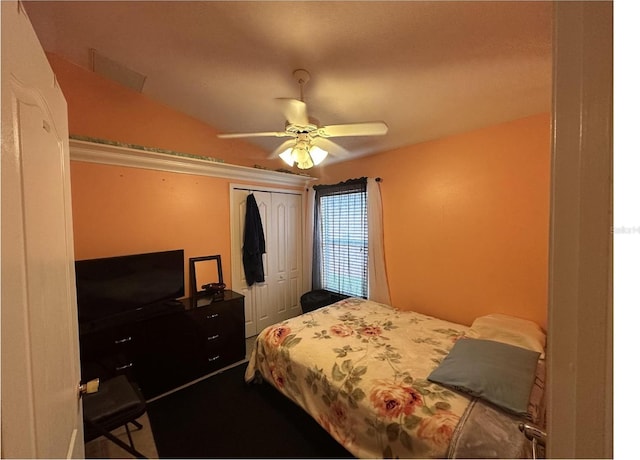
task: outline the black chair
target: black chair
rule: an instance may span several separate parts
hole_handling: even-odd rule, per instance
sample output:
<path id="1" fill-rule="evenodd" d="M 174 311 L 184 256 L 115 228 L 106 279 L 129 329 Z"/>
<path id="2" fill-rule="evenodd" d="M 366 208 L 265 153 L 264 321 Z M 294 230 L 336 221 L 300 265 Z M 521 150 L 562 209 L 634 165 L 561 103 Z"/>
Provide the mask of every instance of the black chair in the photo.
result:
<path id="1" fill-rule="evenodd" d="M 83 417 L 85 434 L 84 441 L 88 442 L 101 436 L 105 437 L 137 458 L 147 458 L 135 448 L 129 427 L 129 422 L 139 429 L 143 426 L 135 420 L 146 412 L 146 403 L 138 388 L 123 375 L 121 375 L 100 383 L 97 393 L 88 394 L 83 397 Z M 125 427 L 130 444 L 129 446 L 110 432 L 121 426 Z"/>
<path id="2" fill-rule="evenodd" d="M 302 312 L 306 313 L 342 300 L 349 296 L 322 289 L 316 289 L 308 292 L 302 295 L 300 300 Z"/>

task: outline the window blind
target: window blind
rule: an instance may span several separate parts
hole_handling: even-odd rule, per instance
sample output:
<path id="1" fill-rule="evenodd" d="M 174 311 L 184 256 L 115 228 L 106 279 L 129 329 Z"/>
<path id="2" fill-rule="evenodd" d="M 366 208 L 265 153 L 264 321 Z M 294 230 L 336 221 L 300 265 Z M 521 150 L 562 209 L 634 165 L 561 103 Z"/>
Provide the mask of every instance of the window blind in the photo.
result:
<path id="1" fill-rule="evenodd" d="M 347 295 L 367 298 L 368 270 L 367 264 L 368 254 L 367 203 L 366 178 L 349 181 L 331 186 L 316 186 L 316 226 L 314 250 L 314 266 L 319 274 L 321 288 Z"/>

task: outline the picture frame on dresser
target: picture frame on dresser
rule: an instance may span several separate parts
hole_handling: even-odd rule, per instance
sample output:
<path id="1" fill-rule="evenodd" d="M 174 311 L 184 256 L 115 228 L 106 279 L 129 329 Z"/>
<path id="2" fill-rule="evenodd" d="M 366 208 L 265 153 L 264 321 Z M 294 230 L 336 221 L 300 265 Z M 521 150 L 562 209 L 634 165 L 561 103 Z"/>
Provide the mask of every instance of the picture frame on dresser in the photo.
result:
<path id="1" fill-rule="evenodd" d="M 215 301 L 223 300 L 226 286 L 223 279 L 223 274 L 220 254 L 189 258 L 189 275 L 191 306 L 195 307 L 207 305 Z"/>

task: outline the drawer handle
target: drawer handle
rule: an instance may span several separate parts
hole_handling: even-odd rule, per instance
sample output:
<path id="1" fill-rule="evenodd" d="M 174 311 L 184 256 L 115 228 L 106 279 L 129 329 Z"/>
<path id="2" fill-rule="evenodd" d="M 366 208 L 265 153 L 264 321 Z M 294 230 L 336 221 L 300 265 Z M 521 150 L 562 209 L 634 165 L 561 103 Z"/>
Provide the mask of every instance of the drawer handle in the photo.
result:
<path id="1" fill-rule="evenodd" d="M 213 319 L 219 316 L 218 312 L 213 314 L 208 315 L 207 314 L 206 319 Z"/>
<path id="2" fill-rule="evenodd" d="M 217 339 L 219 337 L 218 333 L 217 335 L 215 335 L 207 337 L 208 342 L 209 341 Z"/>
<path id="3" fill-rule="evenodd" d="M 119 344 L 128 342 L 132 340 L 132 337 L 130 336 L 125 338 L 120 339 L 113 341 L 116 343 L 114 344 Z"/>
<path id="4" fill-rule="evenodd" d="M 218 358 L 219 360 L 220 355 L 215 356 L 210 358 L 208 358 L 208 362 L 213 362 L 217 360 Z"/>
<path id="5" fill-rule="evenodd" d="M 133 367 L 133 362 L 131 362 L 125 365 L 114 368 L 118 371 L 119 371 Z"/>

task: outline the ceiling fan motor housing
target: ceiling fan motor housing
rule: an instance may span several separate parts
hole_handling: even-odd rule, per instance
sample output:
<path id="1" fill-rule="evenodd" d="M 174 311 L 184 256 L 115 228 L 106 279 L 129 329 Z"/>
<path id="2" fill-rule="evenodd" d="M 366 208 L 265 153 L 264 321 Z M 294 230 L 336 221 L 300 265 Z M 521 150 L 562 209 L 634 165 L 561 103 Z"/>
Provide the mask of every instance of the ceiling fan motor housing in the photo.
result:
<path id="1" fill-rule="evenodd" d="M 303 125 L 288 123 L 286 125 L 285 130 L 288 134 L 295 135 L 304 134 L 315 133 L 320 125 L 319 124 L 318 120 L 311 117 L 308 118 L 309 124 Z"/>
<path id="2" fill-rule="evenodd" d="M 294 70 L 293 75 L 297 82 L 302 85 L 306 84 L 310 79 L 310 74 L 307 70 L 303 69 L 298 69 Z"/>

